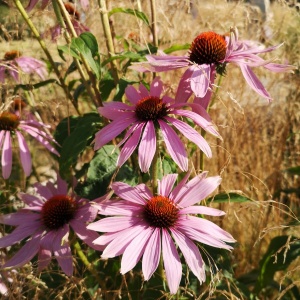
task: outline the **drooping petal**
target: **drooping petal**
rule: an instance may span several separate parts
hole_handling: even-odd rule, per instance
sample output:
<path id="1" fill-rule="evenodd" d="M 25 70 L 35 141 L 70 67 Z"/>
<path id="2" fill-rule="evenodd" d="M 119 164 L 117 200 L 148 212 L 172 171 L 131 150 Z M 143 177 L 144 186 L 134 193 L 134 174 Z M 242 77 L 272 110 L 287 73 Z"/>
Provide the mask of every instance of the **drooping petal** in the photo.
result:
<path id="1" fill-rule="evenodd" d="M 180 260 L 180 258 L 176 249 L 176 247 L 170 235 L 166 229 L 162 229 L 162 251 L 165 271 L 168 284 L 171 294 L 175 294 L 178 290 L 182 274 L 182 266 Z"/>
<path id="2" fill-rule="evenodd" d="M 128 159 L 132 154 L 138 145 L 139 143 L 141 134 L 143 130 L 144 124 L 145 123 L 142 123 L 137 125 L 135 131 L 134 130 L 131 136 L 130 136 L 122 148 L 117 161 L 117 166 L 122 166 Z"/>
<path id="3" fill-rule="evenodd" d="M 241 70 L 246 81 L 251 88 L 260 95 L 270 101 L 272 99 L 270 95 L 264 87 L 260 80 L 257 77 L 253 72 L 250 67 L 244 64 L 239 64 Z"/>
<path id="4" fill-rule="evenodd" d="M 130 243 L 126 248 L 123 254 L 121 264 L 121 274 L 124 274 L 133 269 L 140 259 L 143 254 L 144 250 L 151 235 L 154 229 L 151 227 L 149 227 L 144 229 L 143 233 L 136 236 Z"/>
<path id="5" fill-rule="evenodd" d="M 51 250 L 40 248 L 38 254 L 38 271 L 40 272 L 48 266 L 51 261 L 52 255 L 52 254 Z"/>
<path id="6" fill-rule="evenodd" d="M 202 65 L 198 65 L 193 67 L 193 72 L 190 80 L 191 88 L 191 89 L 197 97 L 204 97 L 206 94 L 210 83 L 210 79 L 211 71 L 210 65 L 206 65 L 204 64 Z"/>
<path id="7" fill-rule="evenodd" d="M 156 150 L 156 138 L 155 129 L 154 125 L 152 121 L 148 121 L 145 126 L 138 151 L 138 160 L 141 171 L 145 173 L 148 172 Z"/>
<path id="8" fill-rule="evenodd" d="M 208 158 L 212 157 L 212 152 L 210 147 L 204 138 L 193 128 L 186 123 L 182 121 L 169 117 L 165 117 L 166 121 L 167 120 L 175 127 L 188 139 L 197 145 L 204 153 Z"/>
<path id="9" fill-rule="evenodd" d="M 181 78 L 178 86 L 175 98 L 175 102 L 178 103 L 183 103 L 187 102 L 187 101 L 193 93 L 191 86 L 190 80 L 193 73 L 193 68 L 188 68 L 184 73 Z"/>
<path id="10" fill-rule="evenodd" d="M 20 267 L 29 262 L 38 252 L 39 248 L 40 236 L 36 236 L 31 239 L 32 240 L 27 241 L 25 245 L 10 259 L 3 265 L 4 268 L 9 267 Z"/>
<path id="11" fill-rule="evenodd" d="M 162 196 L 169 197 L 169 196 L 176 181 L 178 176 L 178 174 L 169 174 L 165 176 L 160 180 L 158 182 L 158 189 L 157 193 Z"/>
<path id="12" fill-rule="evenodd" d="M 158 120 L 167 149 L 175 163 L 179 166 L 181 170 L 186 171 L 187 171 L 188 167 L 188 160 L 186 151 L 183 144 L 173 129 L 164 122 L 165 121 Z"/>
<path id="13" fill-rule="evenodd" d="M 161 239 L 160 230 L 159 228 L 155 228 L 145 248 L 145 249 L 142 261 L 142 269 L 144 277 L 145 280 L 149 280 L 150 278 L 157 268 L 160 260 L 161 250 Z"/>
<path id="14" fill-rule="evenodd" d="M 3 145 L 1 161 L 2 165 L 2 175 L 4 179 L 6 179 L 10 176 L 12 168 L 12 148 L 11 135 L 10 131 L 6 131 L 5 134 Z"/>
<path id="15" fill-rule="evenodd" d="M 53 251 L 58 263 L 63 271 L 66 275 L 71 276 L 73 273 L 72 255 L 68 240 L 69 230 L 69 226 L 66 224 L 64 227 L 56 231 L 56 235 L 54 240 L 53 243 Z"/>
<path id="16" fill-rule="evenodd" d="M 19 145 L 20 154 L 20 158 L 23 169 L 26 176 L 29 176 L 32 170 L 32 167 L 31 154 L 30 154 L 28 146 L 22 134 L 18 131 L 14 132 L 16 133 Z"/>
<path id="17" fill-rule="evenodd" d="M 179 247 L 182 252 L 186 262 L 191 270 L 198 279 L 200 283 L 200 284 L 205 281 L 206 276 L 205 275 L 205 265 L 198 248 L 190 239 L 179 231 L 175 230 L 177 229 L 170 228 L 170 232 L 171 231 L 175 241 Z"/>

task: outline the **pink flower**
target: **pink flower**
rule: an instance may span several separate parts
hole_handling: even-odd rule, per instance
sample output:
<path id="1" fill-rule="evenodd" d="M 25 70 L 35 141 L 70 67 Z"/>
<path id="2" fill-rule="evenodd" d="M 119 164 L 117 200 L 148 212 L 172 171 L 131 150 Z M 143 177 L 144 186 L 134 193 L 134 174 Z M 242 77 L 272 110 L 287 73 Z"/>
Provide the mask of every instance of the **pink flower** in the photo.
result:
<path id="1" fill-rule="evenodd" d="M 145 280 L 149 280 L 157 268 L 162 254 L 163 263 L 170 291 L 173 295 L 178 289 L 182 275 L 182 267 L 176 245 L 181 251 L 188 266 L 202 284 L 205 280 L 205 266 L 199 250 L 194 241 L 209 245 L 218 248 L 233 249 L 224 242 L 234 243 L 235 241 L 231 235 L 210 221 L 193 215 L 200 214 L 214 216 L 220 216 L 226 214 L 220 210 L 195 204 L 205 198 L 217 188 L 221 181 L 219 176 L 206 178 L 206 172 L 187 182 L 189 174 L 173 189 L 174 184 L 177 178 L 178 174 L 169 174 L 158 181 L 158 191 L 155 197 L 144 184 L 133 187 L 121 182 L 112 183 L 113 192 L 121 199 L 117 200 L 111 199 L 95 204 L 101 215 L 110 216 L 90 224 L 87 228 L 105 233 L 93 242 L 98 245 L 105 246 L 102 256 L 104 258 L 111 258 L 123 254 L 121 262 L 121 273 L 124 274 L 134 268 L 142 256 L 142 269 Z"/>
<path id="2" fill-rule="evenodd" d="M 26 8 L 26 9 L 29 13 L 35 6 L 39 1 L 39 0 L 30 0 L 27 7 Z M 89 5 L 89 0 L 80 0 L 81 7 L 85 10 L 87 10 L 87 9 Z M 41 8 L 44 9 L 45 9 L 48 4 L 51 1 L 49 0 L 42 0 L 40 1 L 41 3 Z"/>
<path id="3" fill-rule="evenodd" d="M 19 51 L 14 50 L 5 53 L 4 59 L 0 59 L 0 82 L 4 83 L 5 77 L 5 73 L 6 71 L 14 78 L 16 82 L 19 82 L 19 75 L 20 71 L 25 73 L 30 74 L 36 73 L 40 78 L 44 80 L 47 75 L 46 64 L 40 60 L 30 57 L 21 56 Z"/>
<path id="4" fill-rule="evenodd" d="M 8 109 L 0 113 L 0 151 L 2 147 L 1 159 L 2 171 L 2 175 L 4 179 L 9 178 L 12 168 L 12 157 L 13 149 L 12 140 L 17 139 L 19 145 L 20 159 L 22 166 L 26 176 L 30 175 L 32 168 L 32 164 L 31 157 L 28 146 L 23 134 L 27 133 L 33 137 L 51 152 L 57 155 L 60 155 L 51 144 L 56 142 L 51 135 L 46 132 L 45 129 L 51 127 L 40 122 L 36 121 L 33 115 L 29 113 L 23 114 L 15 107 L 11 110 Z"/>
<path id="5" fill-rule="evenodd" d="M 0 223 L 17 227 L 12 233 L 0 238 L 0 248 L 9 247 L 26 239 L 25 245 L 11 258 L 3 265 L 4 268 L 11 267 L 20 267 L 27 263 L 38 253 L 38 267 L 39 271 L 43 270 L 50 262 L 53 253 L 63 271 L 70 276 L 73 272 L 72 256 L 69 241 L 69 237 L 70 227 L 81 240 L 91 247 L 99 251 L 103 247 L 94 245 L 92 241 L 98 237 L 97 233 L 86 229 L 86 224 L 94 220 L 97 215 L 97 208 L 91 206 L 89 200 L 77 197 L 72 193 L 68 193 L 67 183 L 58 176 L 56 187 L 50 180 L 45 186 L 39 183 L 35 184 L 35 195 L 30 194 L 20 193 L 18 197 L 27 205 L 15 213 L 0 216 Z"/>
<path id="6" fill-rule="evenodd" d="M 194 93 L 196 97 L 195 101 L 200 103 L 204 100 L 205 108 L 207 100 L 207 91 L 211 91 L 211 86 L 214 82 L 216 72 L 220 74 L 224 74 L 227 63 L 233 63 L 239 66 L 246 81 L 251 88 L 261 96 L 271 101 L 271 97 L 252 70 L 253 67 L 262 67 L 273 72 L 286 72 L 292 70 L 294 66 L 283 64 L 276 64 L 265 60 L 258 55 L 275 50 L 282 45 L 271 47 L 264 49 L 256 44 L 250 44 L 249 41 L 239 41 L 237 29 L 234 29 L 229 39 L 214 32 L 204 32 L 197 36 L 192 43 L 189 53 L 184 56 L 172 56 L 164 54 L 160 56 L 150 55 L 146 56 L 147 62 L 137 63 L 130 68 L 143 72 L 147 71 L 160 72 L 182 68 L 187 68 L 179 84 L 181 90 L 183 91 L 180 96 L 176 101 L 184 102 Z"/>
<path id="7" fill-rule="evenodd" d="M 105 117 L 113 121 L 98 132 L 95 137 L 95 142 L 94 149 L 97 150 L 117 136 L 127 128 L 129 128 L 124 138 L 119 145 L 124 144 L 118 159 L 117 165 L 121 167 L 139 145 L 138 154 L 139 166 L 143 172 L 148 172 L 156 150 L 156 128 L 160 128 L 164 140 L 168 151 L 175 162 L 182 170 L 188 170 L 188 160 L 186 151 L 184 145 L 179 138 L 171 126 L 172 125 L 188 139 L 194 143 L 209 157 L 212 155 L 210 147 L 204 138 L 194 129 L 186 123 L 180 120 L 174 118 L 175 115 L 191 119 L 196 124 L 200 126 L 205 130 L 219 137 L 219 135 L 213 126 L 208 115 L 200 106 L 195 104 L 189 105 L 186 103 L 174 103 L 174 99 L 167 96 L 160 97 L 164 86 L 158 76 L 152 83 L 150 87 L 150 93 L 142 83 L 137 91 L 132 85 L 126 88 L 125 93 L 131 105 L 118 102 L 105 103 L 103 107 L 98 108 L 99 113 Z M 193 111 L 183 109 L 184 106 L 193 106 Z M 198 109 L 202 116 L 194 111 Z"/>

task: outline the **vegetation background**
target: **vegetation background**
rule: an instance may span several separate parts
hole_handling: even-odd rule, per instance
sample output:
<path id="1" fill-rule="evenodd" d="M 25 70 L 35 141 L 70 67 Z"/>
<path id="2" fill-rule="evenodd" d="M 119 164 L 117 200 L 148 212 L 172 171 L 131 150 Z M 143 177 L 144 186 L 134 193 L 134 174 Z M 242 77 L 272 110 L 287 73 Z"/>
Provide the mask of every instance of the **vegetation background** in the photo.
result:
<path id="1" fill-rule="evenodd" d="M 261 270 L 261 262 L 272 240 L 281 236 L 292 236 L 299 239 L 300 197 L 300 71 L 300 15 L 295 7 L 290 7 L 286 1 L 273 1 L 268 15 L 264 16 L 257 7 L 238 1 L 227 2 L 222 0 L 204 1 L 176 0 L 172 1 L 156 0 L 156 7 L 159 49 L 163 50 L 177 44 L 189 43 L 201 32 L 210 30 L 225 35 L 234 25 L 238 28 L 241 39 L 259 41 L 266 46 L 276 45 L 284 41 L 283 47 L 269 54 L 269 59 L 282 63 L 288 63 L 298 67 L 294 74 L 271 73 L 258 68 L 254 71 L 273 97 L 273 102 L 269 103 L 250 90 L 237 67 L 229 65 L 227 71 L 210 112 L 212 118 L 218 127 L 223 141 L 218 140 L 211 136 L 206 136 L 213 150 L 213 158 L 205 160 L 204 167 L 212 175 L 220 174 L 223 179 L 219 192 L 243 195 L 252 201 L 241 202 L 236 198 L 210 204 L 227 212 L 226 216 L 218 224 L 236 238 L 238 242 L 228 259 L 233 273 L 219 271 L 210 285 L 201 287 L 198 294 L 187 294 L 177 299 L 248 299 L 241 282 L 249 287 L 250 292 L 255 290 L 256 278 L 253 274 Z M 21 269 L 18 274 L 12 273 L 11 294 L 3 299 L 37 299 L 100 299 L 100 293 L 87 297 L 88 283 L 79 273 L 70 279 L 57 271 L 60 277 L 60 285 L 46 285 L 42 277 L 34 272 L 34 264 Z M 8 50 L 20 50 L 24 56 L 46 59 L 27 26 L 13 7 L 9 9 L 0 3 L 0 57 Z M 31 103 L 37 116 L 54 129 L 63 118 L 76 113 L 58 86 L 51 84 L 39 89 L 27 91 L 25 96 Z M 114 34 L 115 53 L 123 52 L 125 43 L 132 41 L 144 48 L 153 38 L 151 32 L 145 24 L 135 17 L 124 14 L 115 14 L 110 18 Z M 300 269 L 298 254 L 282 268 L 275 269 L 271 284 L 263 288 L 255 299 L 297 299 L 289 292 L 295 287 L 300 288 Z M 20 175 L 5 182 L 0 178 L 1 191 L 16 190 L 9 198 L 15 198 L 16 193 L 30 184 L 53 176 L 55 161 L 34 143 L 34 172 L 28 182 Z M 101 54 L 108 55 L 97 3 L 90 1 L 90 7 L 87 12 L 81 11 L 81 19 L 90 29 L 97 39 Z M 32 12 L 32 20 L 41 32 L 46 32 L 54 25 L 55 19 L 51 6 L 44 11 L 36 9 Z M 150 1 L 107 1 L 108 10 L 118 7 L 140 9 L 147 17 L 151 15 Z M 103 299 L 135 299 L 122 281 L 119 286 L 105 295 Z M 169 87 L 171 93 L 176 91 L 176 86 L 182 73 L 178 70 L 159 75 Z M 57 51 L 57 46 L 65 44 L 64 38 L 59 38 L 56 42 L 46 39 L 47 46 L 56 61 L 62 62 Z M 13 95 L 12 85 L 0 85 L 1 102 L 9 101 Z M 95 109 L 90 102 L 87 94 L 83 94 L 79 109 L 84 113 Z M 286 254 L 290 246 L 288 242 L 284 247 L 271 255 L 272 265 L 278 255 Z M 92 155 L 87 151 L 79 159 L 83 165 Z M 66 71 L 72 59 L 67 57 L 67 61 L 60 66 L 62 73 Z M 123 62 L 118 62 L 121 71 Z M 177 51 L 175 55 L 186 52 Z M 127 74 L 128 78 L 135 75 Z"/>

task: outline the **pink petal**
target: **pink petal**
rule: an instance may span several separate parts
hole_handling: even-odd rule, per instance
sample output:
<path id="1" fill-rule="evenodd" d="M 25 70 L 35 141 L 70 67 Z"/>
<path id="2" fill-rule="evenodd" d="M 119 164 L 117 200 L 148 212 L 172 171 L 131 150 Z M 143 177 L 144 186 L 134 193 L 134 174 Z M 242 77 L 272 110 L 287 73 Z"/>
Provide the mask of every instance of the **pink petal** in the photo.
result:
<path id="1" fill-rule="evenodd" d="M 131 85 L 130 85 L 128 86 L 127 86 L 125 90 L 125 94 L 128 100 L 133 104 L 137 104 L 138 101 L 142 98 L 139 92 Z"/>
<path id="2" fill-rule="evenodd" d="M 38 254 L 38 271 L 40 272 L 48 266 L 51 261 L 52 255 L 52 254 L 51 250 L 45 249 L 40 248 Z"/>
<path id="3" fill-rule="evenodd" d="M 1 161 L 2 159 L 2 175 L 4 179 L 6 179 L 10 176 L 12 168 L 12 145 L 10 131 L 6 131 L 5 134 L 3 145 L 2 154 Z"/>
<path id="4" fill-rule="evenodd" d="M 177 90 L 175 98 L 175 102 L 178 103 L 183 103 L 187 102 L 187 101 L 193 93 L 191 89 L 191 86 L 190 79 L 193 73 L 193 69 L 192 68 L 188 68 L 183 75 L 180 80 Z"/>
<path id="5" fill-rule="evenodd" d="M 143 255 L 144 249 L 146 247 L 148 240 L 152 234 L 153 230 L 155 230 L 151 227 L 148 227 L 143 230 L 142 234 L 137 235 L 130 243 L 126 248 L 123 254 L 121 264 L 121 274 L 124 274 L 133 269 L 138 262 L 142 255 Z"/>
<path id="6" fill-rule="evenodd" d="M 137 224 L 140 220 L 139 218 L 135 218 L 131 216 L 124 216 L 120 217 L 116 216 L 118 217 L 111 217 L 105 218 L 90 224 L 87 227 L 87 229 L 96 231 L 105 232 L 112 232 L 124 230 L 124 229 L 129 228 Z"/>
<path id="7" fill-rule="evenodd" d="M 155 78 L 152 82 L 150 86 L 150 92 L 151 96 L 158 97 L 160 97 L 161 94 L 163 89 L 163 84 L 161 80 L 160 81 L 160 77 L 155 77 Z"/>
<path id="8" fill-rule="evenodd" d="M 119 232 L 118 233 L 112 242 L 110 242 L 103 252 L 101 257 L 106 258 L 111 258 L 119 255 L 123 253 L 131 241 L 137 236 L 143 234 L 147 226 L 143 225 L 137 225 L 127 229 L 123 230 Z"/>
<path id="9" fill-rule="evenodd" d="M 269 94 L 266 90 L 261 82 L 253 72 L 251 69 L 251 68 L 244 64 L 239 64 L 240 67 L 244 77 L 249 86 L 260 95 L 265 98 L 269 100 L 271 100 L 271 96 Z"/>
<path id="10" fill-rule="evenodd" d="M 108 119 L 113 120 L 120 119 L 120 118 L 121 113 L 124 118 L 129 118 L 134 116 L 135 114 L 133 110 L 134 110 L 134 107 L 128 105 L 121 102 L 111 102 L 109 103 L 104 103 L 107 104 L 103 107 L 99 107 L 98 110 L 99 114 L 103 116 Z"/>
<path id="11" fill-rule="evenodd" d="M 20 152 L 20 158 L 23 169 L 26 176 L 29 176 L 32 170 L 32 165 L 30 152 L 26 142 L 22 134 L 18 131 L 14 132 L 16 133 L 18 140 Z"/>
<path id="12" fill-rule="evenodd" d="M 141 134 L 143 129 L 144 123 L 140 124 L 139 123 L 137 127 L 136 125 L 136 129 L 133 133 L 128 139 L 127 141 L 122 148 L 117 161 L 117 166 L 122 166 L 128 159 L 132 154 L 138 145 L 139 143 Z"/>
<path id="13" fill-rule="evenodd" d="M 188 167 L 188 161 L 187 154 L 186 152 L 183 144 L 173 129 L 164 122 L 165 121 L 158 120 L 167 149 L 169 152 L 172 158 L 182 171 L 187 171 Z"/>
<path id="14" fill-rule="evenodd" d="M 210 79 L 211 71 L 210 65 L 198 65 L 193 67 L 193 74 L 192 74 L 190 83 L 191 85 L 191 89 L 197 97 L 204 97 L 206 94 L 210 83 Z"/>
<path id="15" fill-rule="evenodd" d="M 212 152 L 210 147 L 204 138 L 194 129 L 186 123 L 182 121 L 170 117 L 166 117 L 164 118 L 168 121 L 175 127 L 188 139 L 197 145 L 204 153 L 207 157 L 211 158 L 212 156 Z"/>
<path id="16" fill-rule="evenodd" d="M 171 192 L 169 196 L 169 198 L 173 200 L 176 204 L 181 199 L 181 195 L 180 194 L 185 190 L 184 194 L 188 189 L 186 183 L 191 173 L 189 170 L 183 178 Z"/>
<path id="17" fill-rule="evenodd" d="M 31 239 L 32 240 L 27 241 L 25 245 L 9 260 L 3 265 L 4 268 L 9 267 L 20 267 L 29 262 L 37 253 L 39 249 L 40 236 L 36 236 Z"/>
<path id="18" fill-rule="evenodd" d="M 181 233 L 181 232 L 174 229 L 170 228 L 171 231 L 174 239 L 177 244 L 182 252 L 185 259 L 189 267 L 196 277 L 197 277 L 201 285 L 205 280 L 206 276 L 205 275 L 205 265 L 198 248 L 189 238 Z"/>
<path id="19" fill-rule="evenodd" d="M 155 228 L 151 236 L 150 237 L 145 249 L 142 261 L 142 269 L 144 277 L 145 280 L 149 280 L 157 268 L 159 263 L 161 252 L 161 241 L 160 230 L 159 228 Z"/>
<path id="20" fill-rule="evenodd" d="M 94 150 L 97 150 L 117 136 L 136 120 L 134 119 L 136 118 L 133 118 L 129 119 L 122 119 L 116 120 L 106 126 L 95 134 L 95 141 Z"/>
<path id="21" fill-rule="evenodd" d="M 145 126 L 138 151 L 138 161 L 142 172 L 146 173 L 149 169 L 155 153 L 156 151 L 156 138 L 155 129 L 154 125 L 152 121 L 148 121 Z"/>
<path id="22" fill-rule="evenodd" d="M 169 197 L 169 193 L 170 194 L 175 183 L 177 179 L 178 175 L 179 174 L 169 174 L 165 176 L 160 180 L 158 182 L 158 195 L 163 195 L 161 196 Z"/>
<path id="23" fill-rule="evenodd" d="M 65 225 L 63 228 L 56 231 L 56 236 L 53 242 L 53 251 L 58 263 L 66 275 L 71 276 L 73 273 L 72 255 L 68 240 L 69 230 L 69 226 Z"/>
<path id="24" fill-rule="evenodd" d="M 177 290 L 178 290 L 182 274 L 182 266 L 180 260 L 180 258 L 176 249 L 176 247 L 170 235 L 166 229 L 162 229 L 162 249 L 164 265 L 167 280 L 171 295 L 172 294 L 176 294 Z"/>
<path id="25" fill-rule="evenodd" d="M 143 206 L 132 203 L 127 201 L 119 200 L 109 200 L 102 203 L 92 205 L 94 206 L 99 210 L 99 214 L 109 216 L 109 215 L 116 216 L 114 215 L 123 216 L 131 216 L 135 215 L 139 213 L 143 210 Z"/>
<path id="26" fill-rule="evenodd" d="M 202 179 L 199 183 L 192 188 L 190 188 L 188 192 L 184 195 L 178 203 L 181 207 L 187 207 L 199 202 L 204 199 L 210 194 L 220 185 L 221 181 L 221 177 L 217 176 L 213 177 L 210 177 Z"/>
<path id="27" fill-rule="evenodd" d="M 0 215 L 0 223 L 2 224 L 14 226 L 22 225 L 30 223 L 30 221 L 33 225 L 37 219 L 38 220 L 40 218 L 40 214 L 32 213 L 27 211 L 21 210 L 20 210 L 15 213 L 8 214 L 4 215 Z"/>
<path id="28" fill-rule="evenodd" d="M 44 201 L 38 197 L 33 195 L 22 193 L 18 193 L 18 197 L 25 203 L 29 206 L 39 206 L 41 207 L 44 203 Z"/>
<path id="29" fill-rule="evenodd" d="M 115 182 L 112 184 L 112 188 L 115 193 L 116 194 L 121 198 L 130 202 L 131 202 L 142 205 L 146 203 L 146 201 L 141 195 L 138 190 L 132 187 L 127 184 L 120 182 Z"/>

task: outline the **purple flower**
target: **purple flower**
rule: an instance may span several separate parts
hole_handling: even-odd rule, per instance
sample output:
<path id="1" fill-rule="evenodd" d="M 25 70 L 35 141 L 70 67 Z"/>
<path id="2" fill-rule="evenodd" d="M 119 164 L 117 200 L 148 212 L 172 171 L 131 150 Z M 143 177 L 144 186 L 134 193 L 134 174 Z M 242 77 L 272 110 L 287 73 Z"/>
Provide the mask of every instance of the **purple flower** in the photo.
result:
<path id="1" fill-rule="evenodd" d="M 174 174 L 167 175 L 158 181 L 158 195 L 153 195 L 149 189 L 143 184 L 133 187 L 121 182 L 112 183 L 113 192 L 121 199 L 117 200 L 112 199 L 95 204 L 101 215 L 110 216 L 90 224 L 86 228 L 105 233 L 93 242 L 98 245 L 105 246 L 102 256 L 104 258 L 111 258 L 123 254 L 121 262 L 121 273 L 124 274 L 134 268 L 142 256 L 142 269 L 145 280 L 149 280 L 157 268 L 162 254 L 163 263 L 169 288 L 172 294 L 176 293 L 179 286 L 182 274 L 182 267 L 176 245 L 181 251 L 188 266 L 202 284 L 205 280 L 205 265 L 195 241 L 218 248 L 233 249 L 224 242 L 234 243 L 235 241 L 231 235 L 210 221 L 193 215 L 200 214 L 214 216 L 220 216 L 226 214 L 222 211 L 207 206 L 194 205 L 204 199 L 218 187 L 221 181 L 219 176 L 206 178 L 206 173 L 187 182 L 189 174 L 173 189 L 178 175 Z"/>
<path id="2" fill-rule="evenodd" d="M 160 128 L 164 140 L 168 151 L 175 162 L 182 170 L 188 170 L 188 160 L 186 151 L 183 143 L 172 128 L 172 125 L 187 138 L 194 143 L 209 157 L 212 155 L 210 147 L 204 138 L 194 129 L 186 123 L 180 120 L 174 118 L 175 115 L 191 119 L 196 124 L 200 126 L 205 130 L 219 137 L 219 135 L 213 126 L 207 113 L 198 104 L 175 103 L 173 99 L 167 96 L 160 97 L 163 89 L 162 81 L 157 76 L 150 86 L 150 92 L 141 84 L 138 91 L 131 85 L 126 88 L 125 93 L 131 105 L 118 102 L 105 103 L 103 107 L 98 108 L 99 113 L 105 117 L 113 121 L 98 132 L 95 137 L 95 142 L 94 149 L 97 150 L 117 136 L 128 127 L 128 130 L 124 138 L 119 145 L 124 144 L 118 159 L 117 165 L 121 167 L 138 146 L 138 161 L 142 172 L 148 172 L 156 150 L 156 128 Z M 185 107 L 191 106 L 194 111 L 183 109 Z M 195 113 L 198 110 L 202 115 Z"/>
<path id="3" fill-rule="evenodd" d="M 283 64 L 276 64 L 265 60 L 258 55 L 275 50 L 282 45 L 271 47 L 264 49 L 254 43 L 250 45 L 249 41 L 239 41 L 237 29 L 235 29 L 229 38 L 218 34 L 214 32 L 204 32 L 197 36 L 192 43 L 188 54 L 184 56 L 177 56 L 163 55 L 159 56 L 151 55 L 146 56 L 147 62 L 137 63 L 130 68 L 143 72 L 147 71 L 160 72 L 188 67 L 181 79 L 179 84 L 182 91 L 180 97 L 176 101 L 184 102 L 194 93 L 196 97 L 195 103 L 204 101 L 204 108 L 211 95 L 207 96 L 207 92 L 211 90 L 211 86 L 214 82 L 216 72 L 220 74 L 224 74 L 227 63 L 233 63 L 239 66 L 246 81 L 251 88 L 261 96 L 271 101 L 271 97 L 252 70 L 253 67 L 262 67 L 273 72 L 284 72 L 292 70 L 294 66 Z"/>
<path id="4" fill-rule="evenodd" d="M 51 144 L 56 142 L 51 135 L 46 132 L 45 129 L 51 127 L 35 120 L 33 114 L 22 114 L 16 107 L 11 110 L 8 109 L 0 113 L 0 152 L 2 150 L 1 158 L 2 172 L 3 179 L 9 178 L 12 168 L 12 155 L 13 149 L 12 140 L 17 139 L 19 145 L 20 159 L 22 166 L 26 176 L 30 175 L 32 168 L 32 163 L 28 145 L 23 135 L 25 131 L 39 142 L 51 152 L 57 155 L 60 155 Z"/>
<path id="5" fill-rule="evenodd" d="M 19 82 L 19 75 L 20 71 L 28 74 L 32 74 L 36 73 L 40 78 L 44 80 L 47 75 L 46 64 L 40 60 L 30 57 L 21 56 L 19 51 L 14 50 L 5 53 L 4 59 L 0 59 L 0 82 L 4 83 L 5 77 L 5 73 L 6 71 L 14 78 L 16 82 Z"/>
<path id="6" fill-rule="evenodd" d="M 72 193 L 68 193 L 67 183 L 58 176 L 56 187 L 50 180 L 44 185 L 37 183 L 35 186 L 35 194 L 20 193 L 18 197 L 27 205 L 15 213 L 0 216 L 0 223 L 17 227 L 12 233 L 0 238 L 0 248 L 9 247 L 26 239 L 25 245 L 11 258 L 3 265 L 4 268 L 11 267 L 20 267 L 27 263 L 38 253 L 38 270 L 40 271 L 47 267 L 51 260 L 53 253 L 63 271 L 70 276 L 73 272 L 72 256 L 69 241 L 70 226 L 80 240 L 96 250 L 101 250 L 103 247 L 95 245 L 91 242 L 98 237 L 97 233 L 86 229 L 86 224 L 94 220 L 97 215 L 97 208 L 91 206 L 89 200 L 77 197 Z"/>
<path id="7" fill-rule="evenodd" d="M 39 0 L 30 0 L 27 7 L 26 8 L 26 9 L 29 13 L 35 6 L 39 1 Z M 80 0 L 81 7 L 85 10 L 87 10 L 87 9 L 89 5 L 89 0 Z M 40 1 L 41 3 L 41 8 L 44 9 L 45 9 L 48 4 L 51 1 L 49 0 L 42 0 Z"/>

